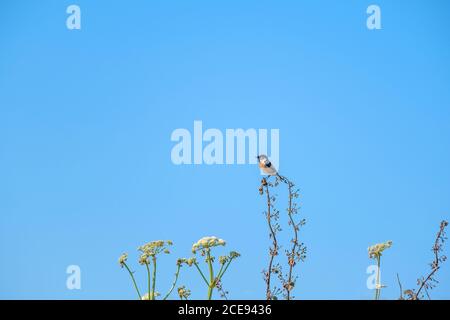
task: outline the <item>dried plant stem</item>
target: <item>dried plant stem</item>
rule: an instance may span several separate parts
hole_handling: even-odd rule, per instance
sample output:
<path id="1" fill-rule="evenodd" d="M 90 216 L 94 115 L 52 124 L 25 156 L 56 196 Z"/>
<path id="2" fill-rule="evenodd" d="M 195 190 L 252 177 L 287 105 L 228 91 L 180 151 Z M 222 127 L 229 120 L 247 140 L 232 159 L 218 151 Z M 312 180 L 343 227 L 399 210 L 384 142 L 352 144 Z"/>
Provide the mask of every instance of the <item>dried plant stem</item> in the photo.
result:
<path id="1" fill-rule="evenodd" d="M 222 285 L 220 281 L 216 283 L 216 286 L 221 296 L 222 297 L 226 300 L 228 300 L 227 294 L 229 293 L 225 290 L 224 290 Z"/>
<path id="2" fill-rule="evenodd" d="M 130 275 L 136 291 L 138 296 L 138 299 L 141 300 L 141 295 L 136 282 L 132 271 L 131 271 L 126 263 L 123 263 L 123 264 L 126 268 Z"/>
<path id="3" fill-rule="evenodd" d="M 434 258 L 433 262 L 431 263 L 432 269 L 424 281 L 420 281 L 420 286 L 416 293 L 416 297 L 420 297 L 420 293 L 422 289 L 425 289 L 426 294 L 428 295 L 426 288 L 428 282 L 433 279 L 434 274 L 440 269 L 440 262 L 445 261 L 446 258 L 443 259 L 439 257 L 439 254 L 442 249 L 442 245 L 439 243 L 444 242 L 445 234 L 445 229 L 449 223 L 446 221 L 442 221 L 433 246 Z"/>
<path id="4" fill-rule="evenodd" d="M 274 227 L 273 229 L 271 210 L 272 206 L 271 199 L 268 182 L 266 180 L 265 187 L 266 194 L 267 200 L 267 221 L 269 228 L 270 232 L 270 236 L 272 240 L 272 246 L 270 249 L 270 253 L 269 264 L 266 277 L 266 300 L 272 300 L 271 285 L 271 280 L 272 270 L 274 258 L 277 254 L 278 248 L 278 244 Z"/>
<path id="5" fill-rule="evenodd" d="M 294 195 L 292 189 L 294 185 L 293 183 L 286 179 L 288 186 L 289 195 L 289 199 L 288 214 L 291 227 L 292 226 L 294 234 L 293 243 L 288 263 L 289 264 L 288 283 L 288 287 L 286 288 L 287 292 L 287 300 L 290 300 L 291 296 L 292 283 L 293 269 L 296 263 L 295 261 L 295 257 L 298 244 L 298 227 L 294 221 L 293 216 L 293 199 Z"/>
<path id="6" fill-rule="evenodd" d="M 432 290 L 436 286 L 438 282 L 435 278 L 436 273 L 440 268 L 442 263 L 446 261 L 447 257 L 440 253 L 443 251 L 443 247 L 444 243 L 447 239 L 445 230 L 449 223 L 446 220 L 441 221 L 439 231 L 437 232 L 435 240 L 432 249 L 434 256 L 433 260 L 430 264 L 431 270 L 427 276 L 417 279 L 417 283 L 419 286 L 417 290 L 413 289 L 408 289 L 403 292 L 407 300 L 419 300 L 423 298 L 422 289 L 424 292 L 428 299 L 430 299 L 428 290 Z M 403 295 L 400 297 L 403 298 Z"/>
<path id="7" fill-rule="evenodd" d="M 299 226 L 304 225 L 305 221 L 304 219 L 297 223 L 294 216 L 298 213 L 297 203 L 295 199 L 298 198 L 298 191 L 295 187 L 295 184 L 285 177 L 277 174 L 274 182 L 269 182 L 270 176 L 262 179 L 259 191 L 260 195 L 266 195 L 267 210 L 264 212 L 269 229 L 269 237 L 272 242 L 269 248 L 269 264 L 267 270 L 263 270 L 264 278 L 266 285 L 266 300 L 276 299 L 279 294 L 283 294 L 283 297 L 289 300 L 293 299 L 292 292 L 297 278 L 294 273 L 294 268 L 299 261 L 303 261 L 306 255 L 306 248 L 303 243 L 299 243 Z M 287 273 L 283 273 L 284 263 L 276 263 L 276 257 L 279 253 L 280 248 L 278 236 L 278 232 L 282 231 L 279 222 L 279 212 L 274 204 L 276 197 L 271 194 L 271 188 L 280 185 L 280 183 L 286 184 L 288 195 L 288 203 L 287 208 L 288 224 L 292 229 L 292 235 L 290 241 L 290 247 L 284 250 L 287 258 L 287 263 L 289 269 Z M 281 288 L 273 285 L 272 275 L 276 275 L 282 286 Z"/>
<path id="8" fill-rule="evenodd" d="M 424 287 L 425 283 L 427 283 L 432 277 L 439 269 L 440 267 L 438 266 L 434 268 L 433 268 L 431 272 L 424 281 L 422 281 L 420 286 L 416 294 L 418 297 L 421 291 Z"/>

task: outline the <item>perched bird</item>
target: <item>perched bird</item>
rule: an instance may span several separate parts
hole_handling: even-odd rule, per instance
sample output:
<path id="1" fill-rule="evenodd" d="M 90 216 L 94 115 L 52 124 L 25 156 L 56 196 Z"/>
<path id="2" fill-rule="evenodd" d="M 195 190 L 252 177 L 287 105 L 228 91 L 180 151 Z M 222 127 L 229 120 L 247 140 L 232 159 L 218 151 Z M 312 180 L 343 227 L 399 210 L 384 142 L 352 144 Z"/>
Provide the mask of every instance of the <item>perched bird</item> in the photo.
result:
<path id="1" fill-rule="evenodd" d="M 270 161 L 266 155 L 258 155 L 257 158 L 259 162 L 259 167 L 263 172 L 269 176 L 275 176 L 281 181 L 288 184 L 291 184 L 287 178 L 283 176 L 281 176 L 273 165 Z"/>
<path id="2" fill-rule="evenodd" d="M 270 161 L 266 155 L 258 155 L 257 158 L 259 162 L 259 168 L 266 174 L 270 176 L 278 176 L 278 172 L 277 171 Z"/>

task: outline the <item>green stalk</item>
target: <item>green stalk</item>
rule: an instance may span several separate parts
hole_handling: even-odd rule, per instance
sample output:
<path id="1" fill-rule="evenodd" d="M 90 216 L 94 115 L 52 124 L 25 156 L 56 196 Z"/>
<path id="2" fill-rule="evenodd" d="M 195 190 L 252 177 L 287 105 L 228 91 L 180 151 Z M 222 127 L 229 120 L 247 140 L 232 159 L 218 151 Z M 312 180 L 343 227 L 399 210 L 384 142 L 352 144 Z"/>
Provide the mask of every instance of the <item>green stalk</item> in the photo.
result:
<path id="1" fill-rule="evenodd" d="M 209 271 L 210 276 L 210 280 L 208 288 L 208 295 L 207 299 L 210 300 L 211 300 L 212 295 L 214 287 L 214 274 L 213 269 L 210 252 L 210 250 L 208 247 L 207 252 L 207 256 Z"/>
<path id="2" fill-rule="evenodd" d="M 205 276 L 199 267 L 197 263 L 194 263 L 195 266 L 199 272 L 206 284 L 208 286 L 209 284 Z"/>
<path id="3" fill-rule="evenodd" d="M 227 264 L 225 268 L 222 273 L 219 273 L 218 278 L 219 282 L 220 281 L 227 270 L 233 259 L 230 259 Z"/>
<path id="4" fill-rule="evenodd" d="M 164 300 L 166 300 L 173 290 L 175 288 L 178 278 L 181 266 L 179 263 L 177 266 L 177 270 L 175 274 L 175 278 L 173 283 L 172 286 L 169 291 L 165 296 L 163 299 Z"/>
<path id="5" fill-rule="evenodd" d="M 216 278 L 215 283 L 218 283 L 220 281 L 221 275 L 222 272 L 225 265 L 226 264 L 222 264 L 220 268 L 218 273 L 217 274 Z"/>
<path id="6" fill-rule="evenodd" d="M 140 293 L 134 277 L 133 272 L 131 272 L 131 271 L 126 263 L 123 263 L 123 264 L 126 268 L 130 275 L 134 285 L 136 291 L 138 295 L 138 299 L 141 300 L 141 295 Z"/>
<path id="7" fill-rule="evenodd" d="M 155 300 L 155 295 L 156 279 L 156 268 L 157 270 L 156 263 L 156 257 L 154 256 L 152 257 L 153 265 L 153 275 L 152 292 L 152 300 Z"/>
<path id="8" fill-rule="evenodd" d="M 148 281 L 148 291 L 150 295 L 151 289 L 151 280 L 150 271 L 149 264 L 147 263 L 145 263 L 147 271 Z"/>
<path id="9" fill-rule="evenodd" d="M 377 256 L 377 274 L 376 283 L 375 296 L 375 300 L 379 300 L 380 294 L 380 261 L 381 257 Z"/>

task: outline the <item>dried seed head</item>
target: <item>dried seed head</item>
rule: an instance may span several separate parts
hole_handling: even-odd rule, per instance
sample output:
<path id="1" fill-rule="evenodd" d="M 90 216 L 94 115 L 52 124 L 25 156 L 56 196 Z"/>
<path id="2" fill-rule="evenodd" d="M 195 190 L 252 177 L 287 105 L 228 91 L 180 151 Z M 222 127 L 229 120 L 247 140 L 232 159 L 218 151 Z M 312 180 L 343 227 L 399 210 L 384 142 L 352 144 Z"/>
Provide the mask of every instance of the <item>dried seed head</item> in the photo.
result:
<path id="1" fill-rule="evenodd" d="M 128 258 L 128 254 L 126 253 L 124 253 L 119 257 L 118 262 L 119 260 L 119 264 L 123 269 L 123 267 L 125 264 Z"/>
<path id="2" fill-rule="evenodd" d="M 188 299 L 191 294 L 191 291 L 189 290 L 184 286 L 180 287 L 179 287 L 177 291 L 178 291 L 178 294 L 181 299 Z"/>

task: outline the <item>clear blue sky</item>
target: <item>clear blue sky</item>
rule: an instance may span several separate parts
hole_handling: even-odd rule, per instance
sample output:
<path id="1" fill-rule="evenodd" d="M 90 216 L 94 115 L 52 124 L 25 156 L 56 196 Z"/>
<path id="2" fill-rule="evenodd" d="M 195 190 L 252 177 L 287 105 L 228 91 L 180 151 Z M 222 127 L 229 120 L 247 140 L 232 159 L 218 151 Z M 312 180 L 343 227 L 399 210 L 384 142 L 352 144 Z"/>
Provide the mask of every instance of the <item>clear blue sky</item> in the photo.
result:
<path id="1" fill-rule="evenodd" d="M 450 1 L 361 1 L 275 1 L 271 0 L 183 1 L 19 1 L 1 1 L 0 15 L 0 298 L 115 299 L 135 299 L 129 277 L 117 264 L 118 255 L 127 250 L 131 260 L 137 258 L 136 246 L 151 240 L 171 239 L 176 243 L 172 254 L 161 259 L 158 290 L 164 292 L 171 282 L 176 257 L 189 256 L 191 244 L 202 236 L 215 235 L 228 241 L 227 247 L 243 254 L 223 279 L 231 298 L 265 298 L 261 272 L 267 261 L 268 236 L 262 211 L 265 205 L 258 193 L 260 174 L 253 165 L 215 166 L 174 166 L 170 158 L 172 130 L 179 128 L 192 128 L 194 120 L 202 120 L 205 128 L 280 128 L 282 173 L 294 179 L 301 190 L 302 202 L 301 215 L 309 221 L 300 236 L 308 247 L 308 259 L 301 266 L 296 297 L 306 299 L 371 299 L 374 293 L 366 288 L 369 244 L 390 240 L 395 244 L 383 256 L 383 298 L 398 298 L 397 271 L 405 287 L 414 287 L 416 278 L 428 271 L 433 240 L 441 219 L 450 218 Z M 183 268 L 179 283 L 187 285 L 193 292 L 193 298 L 205 298 L 206 290 L 195 270 Z M 440 284 L 432 293 L 433 298 L 450 298 L 450 262 L 439 271 Z M 366 6 L 375 3 L 381 6 L 382 30 L 369 31 L 366 27 Z M 66 290 L 66 266 L 76 264 L 82 269 L 82 290 Z M 78 3 L 82 12 L 82 30 L 66 29 L 66 7 Z M 144 270 L 132 261 L 142 283 Z"/>

